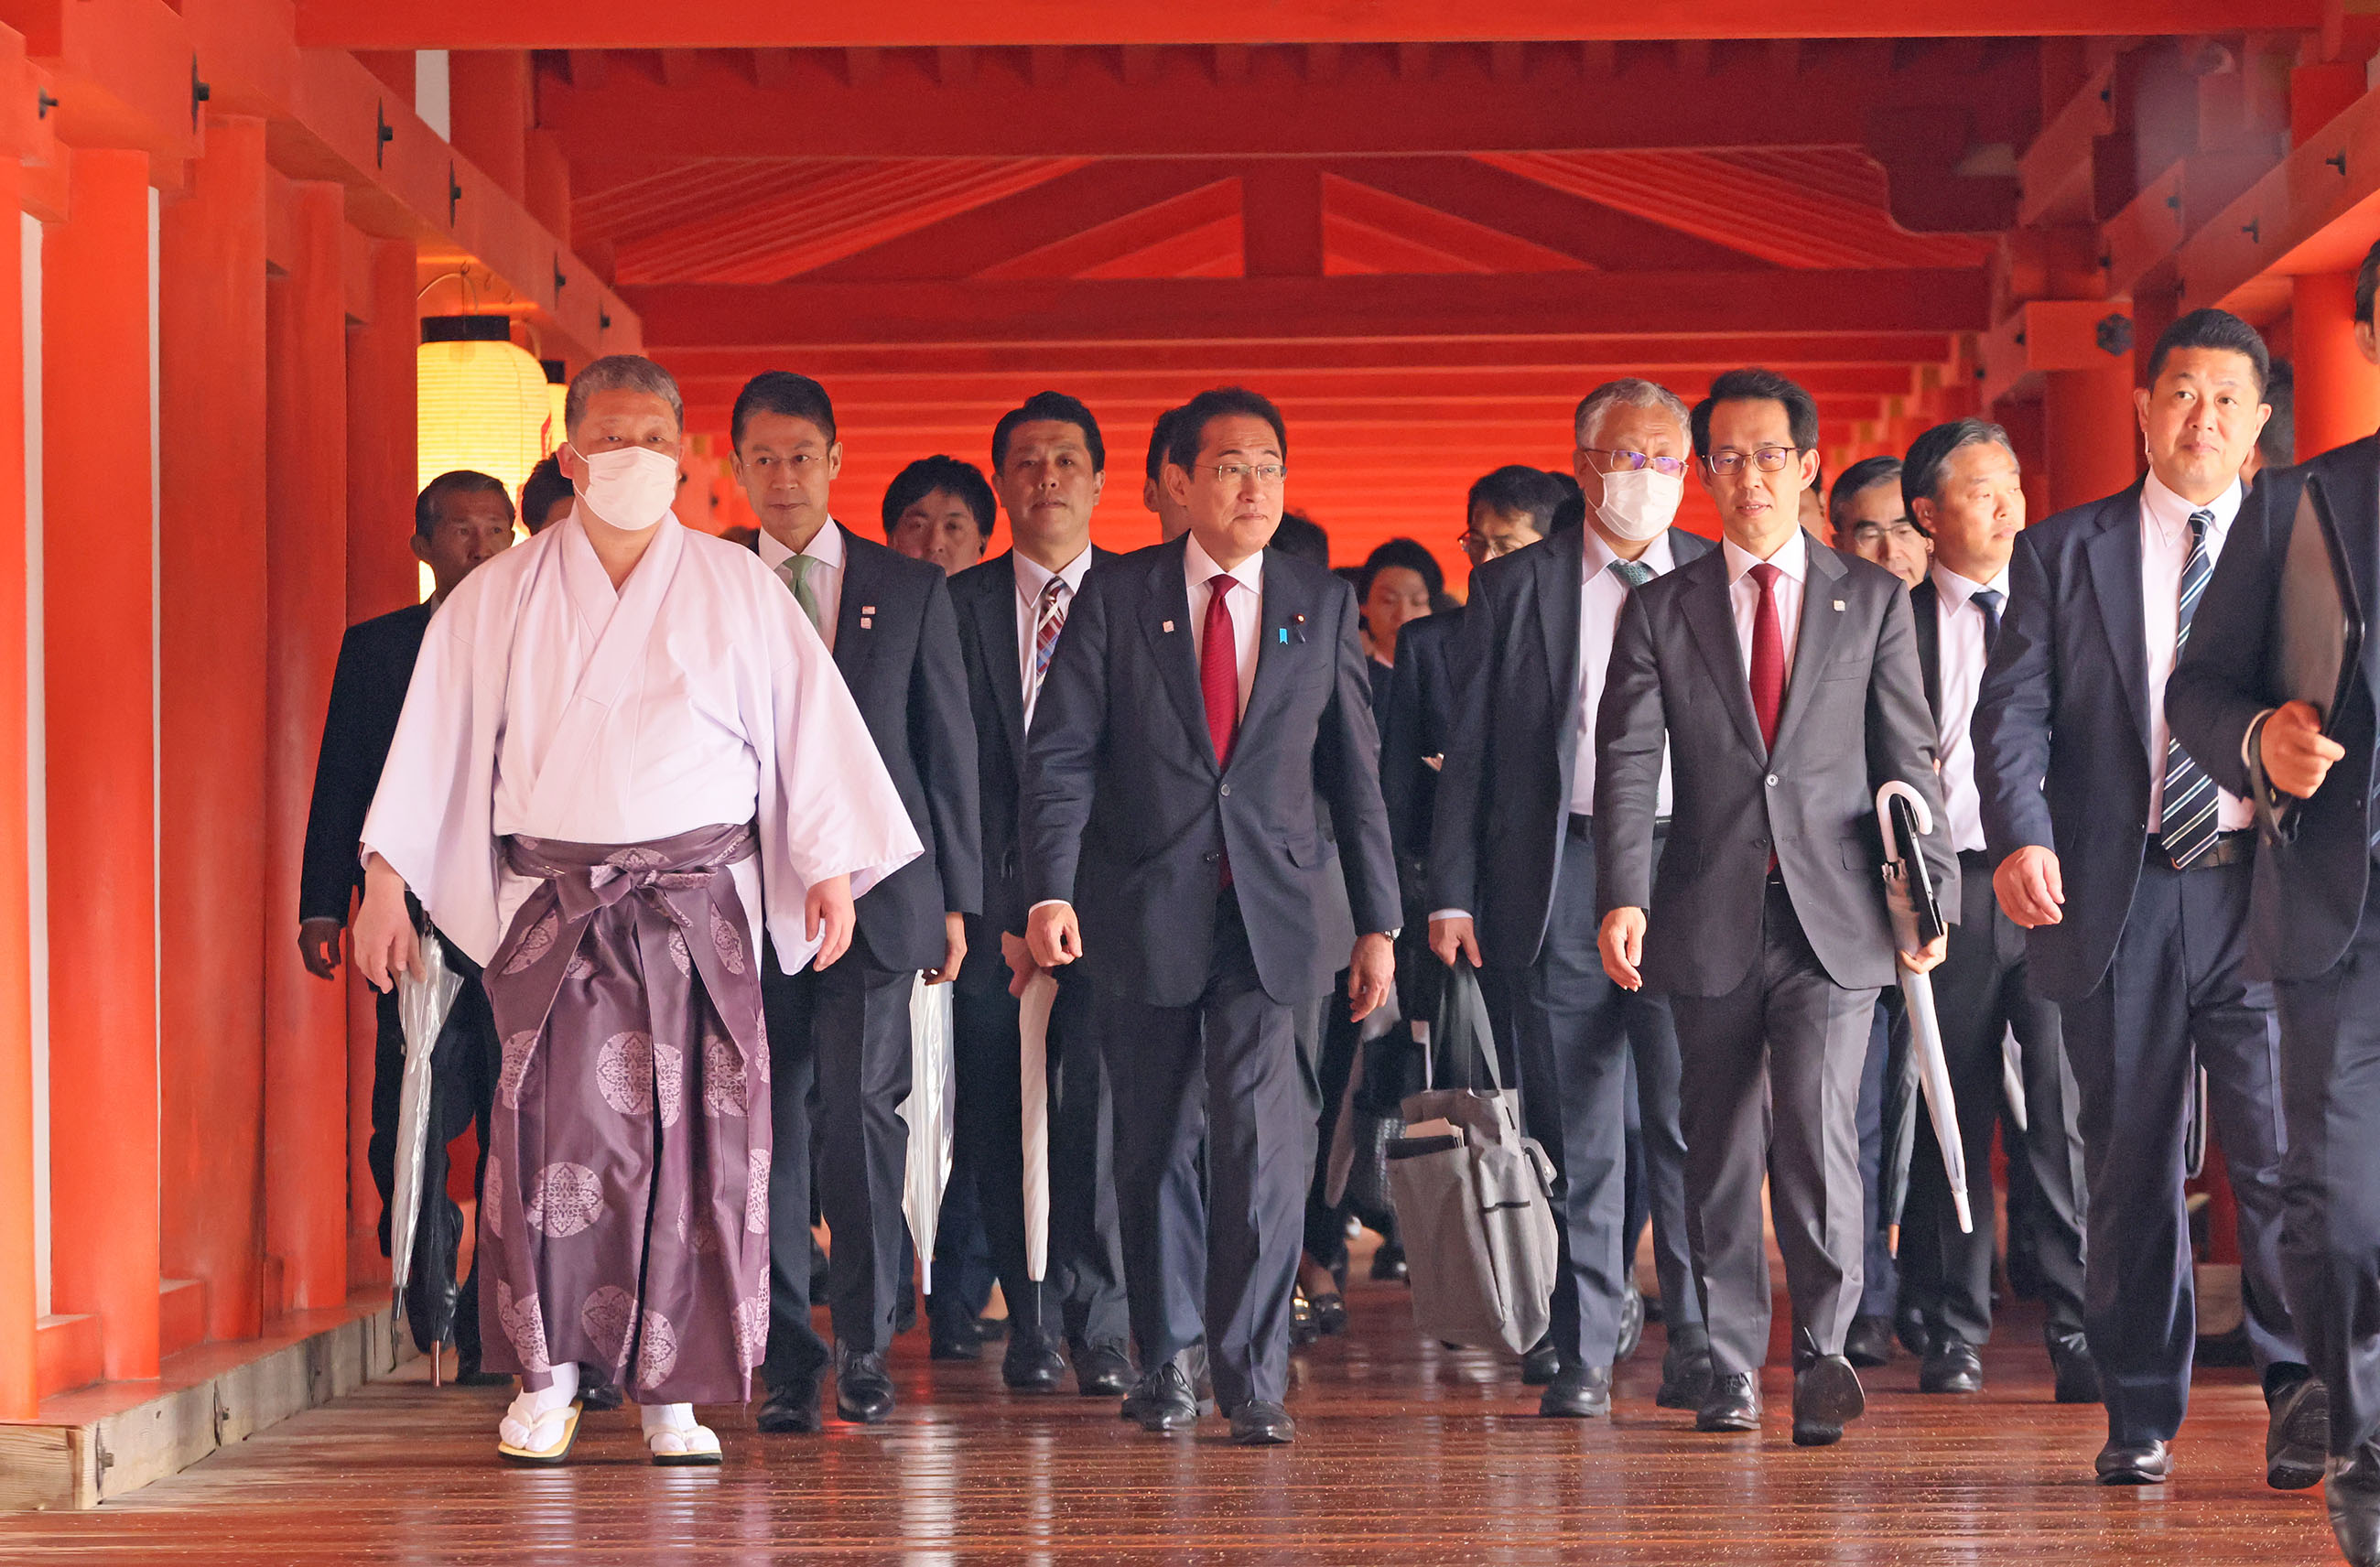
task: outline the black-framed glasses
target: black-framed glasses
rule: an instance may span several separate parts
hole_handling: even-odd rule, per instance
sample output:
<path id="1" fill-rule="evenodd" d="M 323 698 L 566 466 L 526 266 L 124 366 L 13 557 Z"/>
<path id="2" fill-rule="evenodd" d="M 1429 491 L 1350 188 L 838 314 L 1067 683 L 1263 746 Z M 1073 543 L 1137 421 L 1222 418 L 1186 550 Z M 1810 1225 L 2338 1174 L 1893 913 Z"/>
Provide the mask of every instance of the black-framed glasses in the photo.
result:
<path id="1" fill-rule="evenodd" d="M 1269 485 L 1282 482 L 1288 470 L 1284 463 L 1264 464 L 1223 463 L 1194 466 L 1208 468 L 1220 480 L 1227 484 L 1237 484 L 1252 475 L 1262 484 Z"/>
<path id="2" fill-rule="evenodd" d="M 1748 454 L 1727 450 L 1715 453 L 1704 460 L 1712 474 L 1732 476 L 1742 472 L 1747 460 L 1762 473 L 1779 473 L 1791 461 L 1797 460 L 1803 449 L 1791 446 L 1762 446 Z"/>
<path id="3" fill-rule="evenodd" d="M 1687 470 L 1689 461 L 1681 458 L 1654 456 L 1633 451 L 1579 447 L 1580 453 L 1608 458 L 1612 466 L 1605 471 L 1639 471 L 1648 467 L 1666 476 L 1682 478 Z"/>

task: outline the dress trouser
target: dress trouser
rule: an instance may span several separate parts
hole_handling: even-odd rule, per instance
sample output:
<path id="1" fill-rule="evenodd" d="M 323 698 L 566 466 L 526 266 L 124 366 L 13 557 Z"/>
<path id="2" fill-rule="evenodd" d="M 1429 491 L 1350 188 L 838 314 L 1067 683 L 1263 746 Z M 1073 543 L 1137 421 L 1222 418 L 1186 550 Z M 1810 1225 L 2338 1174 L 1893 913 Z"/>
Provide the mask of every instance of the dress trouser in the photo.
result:
<path id="1" fill-rule="evenodd" d="M 1857 1316 L 1892 1318 L 1900 1292 L 1900 1267 L 1892 1251 L 1882 1212 L 1883 1165 L 1886 1158 L 1884 1115 L 1892 1075 L 1906 1047 L 1906 1021 L 1897 988 L 1878 994 L 1860 1079 L 1858 1108 L 1858 1142 L 1863 1187 L 1864 1261 L 1862 1291 Z M 1904 1258 L 1912 1251 L 1907 1233 L 1901 1236 Z"/>
<path id="2" fill-rule="evenodd" d="M 2112 1442 L 2172 1439 L 2185 1415 L 2195 1338 L 2194 1269 L 2182 1189 L 2185 1108 L 2194 1066 L 2207 1070 L 2212 1126 L 2227 1163 L 2236 1202 L 2250 1350 L 2259 1368 L 2304 1361 L 2282 1294 L 2279 1063 L 2272 986 L 2245 975 L 2251 862 L 2179 871 L 2153 857 L 2144 866 L 2107 974 L 2092 992 L 2061 1009 L 2067 1052 L 2077 1085 L 2087 1188 L 2084 1317 L 2087 1343 L 2099 1369 Z"/>
<path id="3" fill-rule="evenodd" d="M 2374 874 L 2355 937 L 2331 970 L 2317 978 L 2277 986 L 2281 1032 L 2281 1091 L 2289 1140 L 2281 1165 L 2284 1211 L 2279 1255 L 2312 1367 L 2329 1391 L 2330 1452 L 2343 1457 L 2380 1437 L 2380 873 Z"/>
<path id="4" fill-rule="evenodd" d="M 1003 989 L 962 987 L 955 996 L 957 1137 L 970 1151 L 978 1208 L 1015 1337 L 1065 1338 L 1072 1345 L 1123 1346 L 1129 1330 L 1114 1177 L 1114 1118 L 1099 1042 L 1097 997 L 1089 973 L 1079 964 L 1061 971 L 1048 1034 L 1049 1137 L 1049 1221 L 1046 1277 L 1038 1286 L 1028 1279 L 1023 1184 L 1023 1124 L 1019 1002 Z"/>
<path id="5" fill-rule="evenodd" d="M 1737 987 L 1723 996 L 1670 998 L 1682 1053 L 1687 1221 L 1718 1374 L 1755 1371 L 1767 1359 L 1772 1301 L 1760 1196 L 1766 1179 L 1796 1324 L 1794 1358 L 1840 1354 L 1861 1296 L 1864 1245 L 1857 1117 L 1859 1081 L 1870 1038 L 1876 990 L 1837 986 L 1810 947 L 1783 883 L 1772 874 L 1765 893 L 1762 949 Z"/>
<path id="6" fill-rule="evenodd" d="M 1903 1237 L 1915 1228 L 1930 1227 L 1937 1266 L 1930 1298 L 1915 1303 L 1937 1340 L 1951 1335 L 1973 1346 L 1987 1342 L 1991 1325 L 1991 1281 L 1995 1246 L 1990 1155 L 2004 1091 L 2004 1034 L 2012 1027 L 2019 1047 L 2028 1118 L 2022 1143 L 2010 1136 L 2010 1159 L 2027 1162 L 2034 1177 L 2034 1200 L 2010 1215 L 2011 1228 L 2030 1224 L 2046 1315 L 2046 1335 L 2052 1343 L 2078 1341 L 2083 1330 L 2083 1248 L 2078 1200 L 2086 1187 L 2072 1075 L 2066 1063 L 2058 1009 L 2030 988 L 2022 931 L 1999 910 L 1985 856 L 1961 853 L 1961 918 L 1950 928 L 1947 958 L 1933 973 L 1934 998 L 1955 1100 L 1973 1221 L 1972 1233 L 1961 1233 L 1929 1116 L 1919 1113 Z"/>
<path id="7" fill-rule="evenodd" d="M 1697 1348 L 1704 1338 L 1700 1301 L 1693 1282 L 1685 1209 L 1685 1148 L 1679 1127 L 1679 1048 L 1668 997 L 1620 989 L 1602 969 L 1597 938 L 1595 845 L 1584 817 L 1572 819 L 1557 871 L 1547 933 L 1534 965 L 1493 976 L 1519 1060 L 1524 1124 L 1557 1166 L 1553 1193 L 1560 1253 L 1548 1335 L 1565 1368 L 1610 1366 L 1617 1348 L 1622 1291 L 1631 1282 L 1633 1260 L 1626 1218 L 1626 1120 L 1631 1089 L 1637 1091 L 1666 1330 L 1672 1344 Z"/>
<path id="8" fill-rule="evenodd" d="M 1144 1367 L 1156 1366 L 1206 1339 L 1219 1405 L 1227 1415 L 1253 1399 L 1280 1403 L 1286 1394 L 1292 1297 L 1302 1238 L 1302 1209 L 1312 1169 L 1316 1097 L 1309 1067 L 1298 1050 L 1298 1016 L 1312 1002 L 1277 1002 L 1262 988 L 1235 894 L 1226 888 L 1218 901 L 1211 972 L 1205 992 L 1186 1006 L 1161 1006 L 1111 993 L 1103 997 L 1108 1065 L 1113 1090 L 1117 1186 L 1131 1321 Z"/>
<path id="9" fill-rule="evenodd" d="M 910 1092 L 912 1036 L 909 1008 L 915 971 L 886 971 L 868 963 L 863 939 L 856 938 L 851 951 L 826 970 L 784 974 L 770 946 L 762 975 L 776 1142 L 787 1153 L 770 1167 L 771 1326 L 762 1376 L 773 1388 L 789 1377 L 816 1374 L 829 1358 L 810 1322 L 809 1249 L 812 1162 L 800 1155 L 816 1136 L 820 1206 L 832 1235 L 829 1294 L 835 1339 L 863 1352 L 888 1348 L 897 1306 L 910 1282 L 905 1269 L 908 1240 L 902 1205 L 908 1135 L 897 1109 Z M 810 1097 L 814 1079 L 817 1092 L 814 1130 Z"/>

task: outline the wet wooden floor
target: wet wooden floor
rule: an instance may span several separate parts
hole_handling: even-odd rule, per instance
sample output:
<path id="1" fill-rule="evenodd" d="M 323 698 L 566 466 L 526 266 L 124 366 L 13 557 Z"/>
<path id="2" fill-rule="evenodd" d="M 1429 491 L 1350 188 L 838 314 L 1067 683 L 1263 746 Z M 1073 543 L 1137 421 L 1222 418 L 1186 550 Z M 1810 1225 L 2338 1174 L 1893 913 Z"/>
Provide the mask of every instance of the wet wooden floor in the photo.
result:
<path id="1" fill-rule="evenodd" d="M 1617 1419 L 1587 1423 L 1540 1421 L 1513 1366 L 1480 1353 L 1446 1353 L 1412 1334 L 1401 1287 L 1357 1282 L 1352 1331 L 1299 1354 L 1292 1403 L 1302 1439 L 1286 1450 L 1232 1449 L 1216 1420 L 1192 1437 L 1152 1438 L 1118 1420 L 1114 1400 L 1010 1394 L 1000 1388 L 995 1354 L 976 1365 L 929 1364 L 920 1332 L 895 1357 L 903 1408 L 876 1429 L 832 1424 L 822 1437 L 759 1437 L 743 1411 L 712 1413 L 729 1454 L 722 1470 L 659 1470 L 645 1464 L 632 1411 L 589 1417 L 573 1465 L 551 1472 L 503 1468 L 491 1451 L 503 1390 L 434 1391 L 422 1381 L 390 1380 L 286 1422 L 95 1513 L 0 1515 L 0 1560 L 77 1563 L 1974 1563 L 2169 1562 L 2202 1567 L 2277 1567 L 2334 1561 L 2318 1491 L 2277 1494 L 2262 1487 L 2263 1404 L 2246 1372 L 2203 1373 L 2171 1484 L 2143 1489 L 2102 1489 L 2088 1476 L 2104 1427 L 2097 1409 L 2056 1407 L 2031 1320 L 2014 1319 L 1986 1354 L 1988 1391 L 1972 1399 L 1919 1396 L 1912 1360 L 1867 1375 L 1871 1412 L 1840 1448 L 1806 1452 L 1790 1445 L 1782 1375 L 1769 1374 L 1770 1422 L 1757 1438 L 1697 1436 L 1688 1415 L 1655 1409 L 1659 1330 L 1620 1376 Z"/>

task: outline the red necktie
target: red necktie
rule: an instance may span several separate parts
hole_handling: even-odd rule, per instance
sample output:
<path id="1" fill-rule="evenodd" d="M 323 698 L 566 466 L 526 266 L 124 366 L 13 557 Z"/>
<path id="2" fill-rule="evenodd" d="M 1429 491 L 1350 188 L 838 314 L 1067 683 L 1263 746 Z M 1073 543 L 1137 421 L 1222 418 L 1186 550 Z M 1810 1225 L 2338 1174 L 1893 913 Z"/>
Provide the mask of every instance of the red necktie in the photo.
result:
<path id="1" fill-rule="evenodd" d="M 1750 693 L 1765 748 L 1773 748 L 1780 711 L 1785 680 L 1782 638 L 1773 589 L 1781 570 L 1774 565 L 1764 561 L 1749 568 L 1759 590 L 1753 628 L 1749 676 Z"/>
<path id="2" fill-rule="evenodd" d="M 1239 722 L 1236 638 L 1226 596 L 1235 581 L 1228 573 L 1219 573 L 1209 580 L 1210 596 L 1205 615 L 1200 658 L 1200 683 L 1209 732 L 1220 767 L 1228 768 Z M 1233 882 L 1227 854 L 1220 861 L 1220 884 L 1227 889 Z"/>

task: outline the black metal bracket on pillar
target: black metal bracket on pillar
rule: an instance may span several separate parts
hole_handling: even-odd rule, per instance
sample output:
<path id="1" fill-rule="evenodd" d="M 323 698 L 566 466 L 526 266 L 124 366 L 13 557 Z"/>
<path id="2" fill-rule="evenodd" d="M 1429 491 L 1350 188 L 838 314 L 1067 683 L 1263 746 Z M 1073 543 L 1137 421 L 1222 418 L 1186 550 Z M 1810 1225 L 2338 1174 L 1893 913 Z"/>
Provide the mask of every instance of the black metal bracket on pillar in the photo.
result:
<path id="1" fill-rule="evenodd" d="M 211 100 L 212 92 L 211 85 L 200 78 L 198 55 L 194 53 L 192 56 L 190 77 L 190 103 L 191 126 L 194 132 L 199 128 L 201 106 Z"/>
<path id="2" fill-rule="evenodd" d="M 53 108 L 58 106 L 60 100 L 42 90 L 37 90 L 37 119 L 45 119 L 48 112 Z"/>
<path id="3" fill-rule="evenodd" d="M 460 200 L 463 191 L 455 177 L 455 164 L 450 161 L 448 183 L 449 213 L 450 229 L 455 223 Z"/>
<path id="4" fill-rule="evenodd" d="M 558 301 L 561 293 L 568 280 L 559 264 L 558 251 L 554 257 L 552 274 L 554 291 Z"/>
<path id="5" fill-rule="evenodd" d="M 376 105 L 376 126 L 375 156 L 376 167 L 384 169 L 385 149 L 394 139 L 395 132 L 385 117 L 384 101 L 377 101 Z"/>

